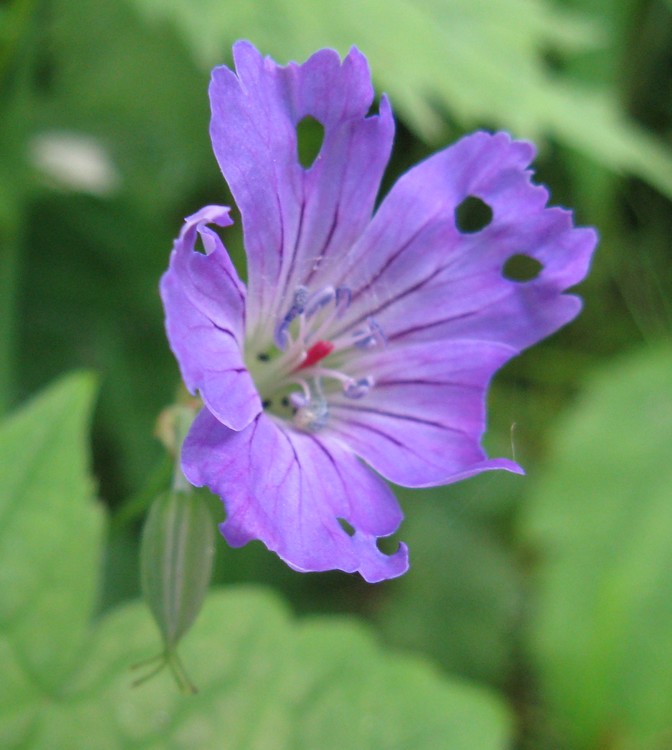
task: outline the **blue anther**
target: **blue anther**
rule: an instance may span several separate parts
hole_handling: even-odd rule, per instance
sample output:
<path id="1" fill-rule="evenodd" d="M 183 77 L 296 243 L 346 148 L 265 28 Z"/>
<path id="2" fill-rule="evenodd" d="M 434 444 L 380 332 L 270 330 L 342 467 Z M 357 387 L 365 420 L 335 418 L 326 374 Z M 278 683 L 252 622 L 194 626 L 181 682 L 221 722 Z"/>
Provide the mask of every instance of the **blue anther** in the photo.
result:
<path id="1" fill-rule="evenodd" d="M 312 295 L 308 301 L 305 310 L 307 318 L 309 318 L 322 309 L 334 300 L 336 293 L 333 287 L 328 286 Z"/>
<path id="2" fill-rule="evenodd" d="M 346 397 L 353 399 L 359 399 L 365 396 L 369 391 L 373 384 L 373 379 L 369 376 L 350 381 L 344 388 L 343 392 Z"/>
<path id="3" fill-rule="evenodd" d="M 387 346 L 387 340 L 381 328 L 373 317 L 369 317 L 367 322 L 368 324 L 368 329 L 359 329 L 352 334 L 356 337 L 354 344 L 357 348 L 365 349 L 374 347 L 378 345 Z"/>
<path id="4" fill-rule="evenodd" d="M 274 335 L 274 341 L 280 350 L 284 350 L 288 344 L 289 332 L 289 328 L 294 319 L 304 313 L 308 299 L 308 289 L 304 286 L 300 286 L 295 291 L 293 303 L 289 310 L 277 326 Z"/>
<path id="5" fill-rule="evenodd" d="M 336 303 L 335 301 L 337 317 L 341 317 L 350 305 L 352 296 L 351 288 L 345 287 L 338 287 L 335 292 L 336 298 Z"/>

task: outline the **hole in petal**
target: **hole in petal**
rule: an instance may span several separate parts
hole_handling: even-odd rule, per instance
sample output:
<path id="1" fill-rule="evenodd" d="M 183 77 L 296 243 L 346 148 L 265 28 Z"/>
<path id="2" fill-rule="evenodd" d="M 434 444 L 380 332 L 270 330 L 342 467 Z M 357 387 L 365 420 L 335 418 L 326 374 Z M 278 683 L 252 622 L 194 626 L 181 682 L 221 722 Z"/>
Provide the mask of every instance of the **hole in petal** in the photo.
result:
<path id="1" fill-rule="evenodd" d="M 349 522 L 342 518 L 337 518 L 337 520 L 344 531 L 350 536 L 354 536 L 355 530 Z"/>
<path id="2" fill-rule="evenodd" d="M 519 282 L 526 282 L 531 281 L 537 278 L 543 269 L 543 264 L 536 259 L 528 255 L 522 254 L 515 254 L 508 259 L 504 265 L 502 271 L 504 277 L 512 281 Z"/>
<path id="3" fill-rule="evenodd" d="M 488 226 L 492 220 L 493 216 L 493 212 L 489 205 L 479 198 L 474 196 L 468 196 L 459 204 L 455 210 L 455 217 L 457 228 L 464 233 L 474 233 L 482 230 Z"/>
<path id="4" fill-rule="evenodd" d="M 324 126 L 317 120 L 310 116 L 306 116 L 300 121 L 296 127 L 297 135 L 297 149 L 298 159 L 301 165 L 305 169 L 309 169 L 313 164 L 321 149 L 324 137 Z"/>
<path id="5" fill-rule="evenodd" d="M 400 542 L 397 533 L 393 534 L 393 535 L 385 537 L 379 537 L 376 541 L 376 545 L 380 552 L 389 556 L 395 554 L 398 550 Z"/>

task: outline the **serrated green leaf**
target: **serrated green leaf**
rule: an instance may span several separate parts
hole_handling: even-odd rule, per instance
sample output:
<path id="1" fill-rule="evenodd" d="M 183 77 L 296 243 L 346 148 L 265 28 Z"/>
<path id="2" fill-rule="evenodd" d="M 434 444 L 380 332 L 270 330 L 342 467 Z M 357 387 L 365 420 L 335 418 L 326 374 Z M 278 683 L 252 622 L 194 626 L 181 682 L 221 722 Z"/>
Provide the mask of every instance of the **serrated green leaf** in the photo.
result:
<path id="1" fill-rule="evenodd" d="M 91 502 L 93 487 L 86 470 L 87 456 L 86 440 L 94 386 L 92 376 L 79 374 L 65 378 L 6 421 L 0 431 L 0 633 L 4 646 L 12 655 L 12 664 L 21 666 L 24 676 L 47 692 L 59 684 L 72 668 L 88 626 L 96 595 L 102 522 L 101 510 Z"/>
<path id="2" fill-rule="evenodd" d="M 341 750 L 345 748 L 431 750 L 443 746 L 456 750 L 491 750 L 508 747 L 508 719 L 500 703 L 484 690 L 441 679 L 429 665 L 413 658 L 383 654 L 365 627 L 355 622 L 323 619 L 294 623 L 281 603 L 267 591 L 241 588 L 212 594 L 200 619 L 181 645 L 182 656 L 199 688 L 199 694 L 187 700 L 178 694 L 169 676 L 162 675 L 136 689 L 131 688 L 130 665 L 152 654 L 157 636 L 142 607 L 134 605 L 118 610 L 103 621 L 80 674 L 61 701 L 47 706 L 30 744 L 31 750 L 135 747 L 234 750 L 245 748 Z"/>
<path id="3" fill-rule="evenodd" d="M 156 654 L 162 647 L 147 608 L 137 603 L 114 610 L 84 633 L 93 603 L 102 516 L 91 500 L 83 437 L 92 393 L 90 378 L 76 375 L 55 386 L 7 422 L 0 432 L 0 464 L 4 491 L 0 512 L 0 746 L 7 749 L 122 750 L 135 747 L 234 750 L 249 748 L 324 750 L 348 748 L 428 750 L 446 746 L 454 750 L 505 750 L 511 731 L 507 711 L 497 697 L 488 691 L 441 677 L 430 665 L 418 659 L 382 652 L 365 626 L 353 620 L 319 619 L 295 622 L 275 596 L 262 590 L 234 589 L 210 595 L 200 619 L 181 644 L 181 655 L 201 693 L 184 699 L 165 673 L 134 689 L 131 666 Z"/>
<path id="4" fill-rule="evenodd" d="M 615 747 L 641 750 L 667 747 L 672 735 L 672 596 L 670 586 L 672 563 L 672 350 L 654 349 L 612 364 L 597 376 L 560 426 L 549 466 L 532 497 L 525 525 L 526 534 L 544 556 L 540 566 L 538 611 L 533 625 L 534 650 L 547 694 L 562 731 L 576 748 Z"/>
<path id="5" fill-rule="evenodd" d="M 563 52 L 603 42 L 604 32 L 598 19 L 591 21 L 559 11 L 546 0 L 421 0 L 348 0 L 338 3 L 327 0 L 272 0 L 262 3 L 241 3 L 212 0 L 195 4 L 185 0 L 129 0 L 149 18 L 159 22 L 169 19 L 184 37 L 198 63 L 205 69 L 226 61 L 232 41 L 246 37 L 280 61 L 303 59 L 321 46 L 333 46 L 344 54 L 354 43 L 367 54 L 379 88 L 388 92 L 401 118 L 420 136 L 430 141 L 445 140 L 444 111 L 469 127 L 486 123 L 510 129 L 516 136 L 536 138 L 547 134 L 612 170 L 632 172 L 650 182 L 672 197 L 672 155 L 669 149 L 624 114 L 615 91 L 588 89 L 549 70 L 543 55 L 549 48 Z"/>

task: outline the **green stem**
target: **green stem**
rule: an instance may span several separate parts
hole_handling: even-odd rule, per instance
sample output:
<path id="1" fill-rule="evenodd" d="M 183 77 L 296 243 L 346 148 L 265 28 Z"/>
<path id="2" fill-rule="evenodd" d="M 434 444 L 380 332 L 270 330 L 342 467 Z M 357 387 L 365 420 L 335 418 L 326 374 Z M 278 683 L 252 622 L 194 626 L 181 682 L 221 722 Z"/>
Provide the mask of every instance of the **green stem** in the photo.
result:
<path id="1" fill-rule="evenodd" d="M 195 416 L 194 410 L 188 407 L 177 407 L 175 417 L 175 438 L 176 454 L 173 475 L 173 491 L 190 493 L 194 489 L 189 483 L 183 473 L 181 467 L 181 454 L 182 446 L 193 421 Z"/>
<path id="2" fill-rule="evenodd" d="M 154 467 L 142 488 L 136 493 L 126 499 L 115 512 L 111 522 L 111 531 L 117 531 L 142 517 L 158 494 L 165 490 L 170 480 L 173 463 L 171 458 L 168 454 L 164 454 Z"/>
<path id="3" fill-rule="evenodd" d="M 194 408 L 181 406 L 176 408 L 174 418 L 175 450 L 178 456 L 174 460 L 167 452 L 156 465 L 142 489 L 125 500 L 114 514 L 112 521 L 112 531 L 117 531 L 143 516 L 156 496 L 165 490 L 170 481 L 172 472 L 172 488 L 176 491 L 192 492 L 193 488 L 187 481 L 182 472 L 179 458 L 179 454 L 183 442 L 194 418 Z"/>

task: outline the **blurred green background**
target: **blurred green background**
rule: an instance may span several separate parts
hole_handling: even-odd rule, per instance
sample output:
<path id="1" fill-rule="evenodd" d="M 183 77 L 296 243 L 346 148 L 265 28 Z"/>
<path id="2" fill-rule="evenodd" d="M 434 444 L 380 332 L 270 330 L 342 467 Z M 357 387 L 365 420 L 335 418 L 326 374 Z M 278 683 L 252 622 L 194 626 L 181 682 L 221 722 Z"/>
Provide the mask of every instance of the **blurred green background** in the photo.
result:
<path id="1" fill-rule="evenodd" d="M 390 94 L 399 128 L 385 187 L 413 163 L 475 128 L 503 128 L 537 143 L 536 179 L 549 185 L 553 203 L 574 208 L 577 224 L 597 226 L 602 240 L 589 278 L 580 288 L 585 310 L 573 324 L 515 360 L 498 374 L 490 399 L 490 454 L 515 456 L 529 476 L 486 475 L 456 486 L 424 491 L 398 491 L 407 517 L 398 537 L 410 543 L 413 568 L 403 579 L 372 587 L 343 574 L 298 575 L 257 544 L 235 552 L 218 543 L 216 583 L 262 583 L 272 587 L 300 614 L 349 614 L 368 621 L 382 646 L 426 655 L 442 675 L 486 687 L 506 709 L 509 730 L 486 746 L 528 750 L 665 750 L 672 747 L 672 35 L 672 3 L 664 0 L 249 0 L 9 0 L 0 5 L 0 411 L 8 412 L 68 370 L 87 368 L 98 374 L 100 386 L 90 441 L 98 495 L 109 509 L 98 616 L 138 596 L 138 535 L 147 504 L 169 481 L 170 465 L 153 433 L 158 413 L 175 399 L 179 375 L 164 336 L 157 285 L 182 218 L 206 203 L 232 203 L 209 147 L 207 85 L 211 66 L 230 62 L 231 42 L 245 37 L 280 62 L 304 59 L 320 46 L 359 47 L 369 58 L 377 91 Z M 243 268 L 239 223 L 226 234 L 226 245 Z M 34 747 L 23 734 L 9 747 Z M 429 747 L 454 747 L 437 735 Z M 221 747 L 257 747 L 242 741 Z"/>

